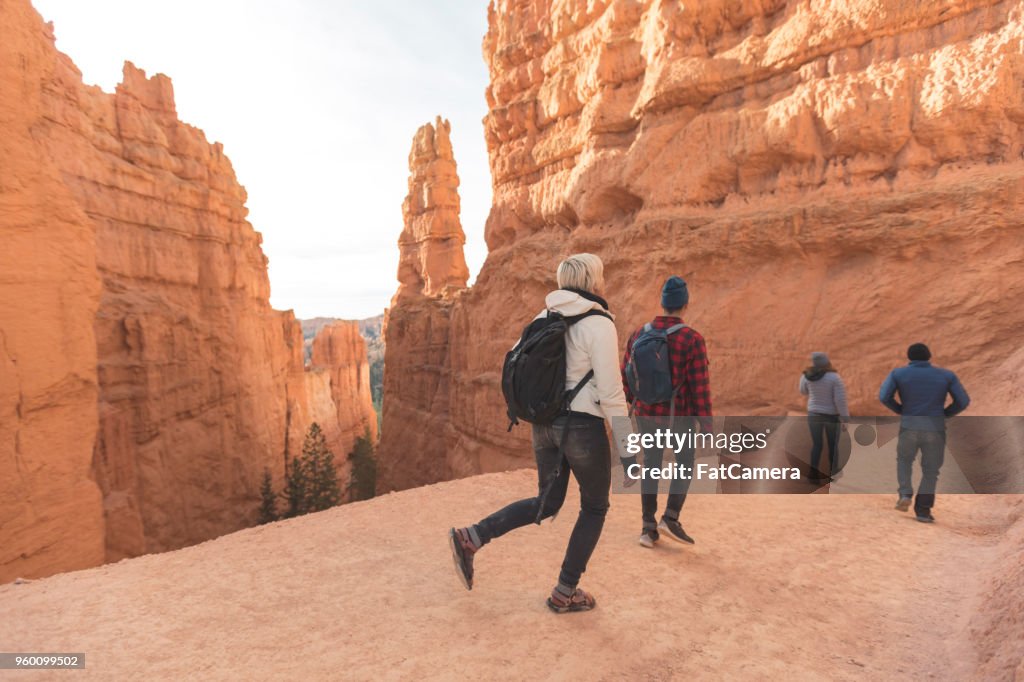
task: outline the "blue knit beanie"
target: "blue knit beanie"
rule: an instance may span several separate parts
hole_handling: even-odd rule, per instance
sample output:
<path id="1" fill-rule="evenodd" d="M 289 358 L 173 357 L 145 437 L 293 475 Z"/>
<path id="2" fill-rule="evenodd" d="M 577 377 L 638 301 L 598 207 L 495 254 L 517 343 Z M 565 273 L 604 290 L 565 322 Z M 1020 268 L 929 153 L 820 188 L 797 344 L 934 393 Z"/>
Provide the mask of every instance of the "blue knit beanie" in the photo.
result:
<path id="1" fill-rule="evenodd" d="M 677 310 L 687 305 L 689 300 L 689 295 L 686 282 L 681 277 L 675 276 L 670 276 L 663 285 L 661 299 L 662 307 L 667 310 Z"/>

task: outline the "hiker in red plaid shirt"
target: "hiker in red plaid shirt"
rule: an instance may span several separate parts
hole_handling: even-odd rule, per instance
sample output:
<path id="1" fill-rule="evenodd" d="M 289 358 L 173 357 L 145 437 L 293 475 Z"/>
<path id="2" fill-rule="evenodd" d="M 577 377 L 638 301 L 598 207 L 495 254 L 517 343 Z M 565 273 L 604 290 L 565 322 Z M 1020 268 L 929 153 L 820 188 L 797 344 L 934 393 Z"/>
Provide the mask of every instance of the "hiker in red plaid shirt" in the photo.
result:
<path id="1" fill-rule="evenodd" d="M 671 276 L 662 287 L 662 306 L 664 313 L 637 330 L 630 336 L 621 365 L 626 399 L 632 404 L 641 432 L 671 426 L 677 431 L 695 430 L 697 421 L 688 417 L 704 417 L 700 422 L 704 429 L 709 429 L 712 407 L 706 346 L 701 334 L 684 323 L 682 316 L 689 302 L 689 294 L 686 282 L 678 276 Z M 633 396 L 627 377 L 627 367 L 633 354 L 634 343 L 648 329 L 669 331 L 667 346 L 675 398 L 660 403 L 648 404 Z M 658 481 L 644 478 L 641 483 L 643 525 L 639 543 L 651 549 L 660 537 L 660 531 L 677 541 L 693 544 L 694 540 L 685 531 L 678 520 L 689 486 L 690 478 L 672 478 L 666 508 L 660 523 L 656 523 Z M 661 468 L 664 450 L 649 447 L 644 454 L 644 467 L 648 469 Z M 676 462 L 686 467 L 689 474 L 693 476 L 694 450 L 691 446 L 676 453 Z M 670 416 L 685 418 L 669 420 Z"/>

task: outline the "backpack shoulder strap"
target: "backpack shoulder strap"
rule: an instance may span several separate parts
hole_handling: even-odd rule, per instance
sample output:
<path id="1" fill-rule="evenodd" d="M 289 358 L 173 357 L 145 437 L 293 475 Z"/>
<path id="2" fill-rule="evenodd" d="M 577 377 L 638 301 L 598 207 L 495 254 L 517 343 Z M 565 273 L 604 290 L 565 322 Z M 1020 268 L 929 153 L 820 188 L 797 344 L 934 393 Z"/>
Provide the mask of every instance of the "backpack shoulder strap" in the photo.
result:
<path id="1" fill-rule="evenodd" d="M 583 388 L 594 376 L 594 370 L 590 369 L 573 389 L 567 392 L 566 397 L 566 409 L 568 409 L 572 402 Z M 566 323 L 571 325 L 587 317 L 594 316 L 602 316 L 612 320 L 611 315 L 604 311 L 600 310 L 591 310 L 579 315 L 565 318 Z"/>
<path id="2" fill-rule="evenodd" d="M 584 386 L 594 377 L 594 372 L 591 368 L 571 391 L 567 392 L 566 397 L 566 405 L 567 409 L 575 399 Z"/>
<path id="3" fill-rule="evenodd" d="M 676 397 L 678 396 L 679 392 L 685 384 L 685 382 L 673 387 L 672 397 L 671 399 L 670 420 L 674 418 L 675 404 Z M 684 323 L 681 323 L 674 325 L 666 330 L 666 337 L 684 328 L 689 327 Z"/>
<path id="4" fill-rule="evenodd" d="M 566 393 L 566 409 L 568 409 L 572 402 L 583 388 L 594 376 L 594 372 L 592 368 L 584 376 L 575 387 Z M 602 310 L 591 310 L 581 314 L 564 318 L 565 322 L 570 325 L 587 317 L 594 316 L 602 316 L 612 320 L 611 315 Z"/>
<path id="5" fill-rule="evenodd" d="M 594 316 L 602 316 L 611 320 L 613 319 L 610 314 L 602 310 L 590 310 L 581 314 L 573 316 L 569 316 L 564 318 L 567 324 L 571 325 L 587 317 Z"/>

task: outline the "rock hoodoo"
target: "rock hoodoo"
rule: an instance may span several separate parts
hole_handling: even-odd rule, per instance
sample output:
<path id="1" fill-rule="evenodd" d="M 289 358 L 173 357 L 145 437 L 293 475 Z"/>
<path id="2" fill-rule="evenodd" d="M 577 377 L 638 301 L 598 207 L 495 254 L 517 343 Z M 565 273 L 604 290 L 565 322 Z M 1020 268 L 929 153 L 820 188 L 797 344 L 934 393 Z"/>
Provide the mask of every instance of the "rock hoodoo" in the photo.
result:
<path id="1" fill-rule="evenodd" d="M 150 78 L 129 63 L 114 95 L 85 85 L 69 58 L 55 50 L 53 34 L 25 0 L 0 3 L 0 74 L 3 165 L 0 169 L 0 226 L 5 234 L 0 266 L 0 583 L 19 576 L 36 576 L 198 542 L 254 523 L 261 472 L 268 467 L 280 487 L 286 457 L 297 453 L 315 408 L 338 447 L 351 447 L 352 434 L 375 428 L 368 388 L 365 346 L 338 330 L 329 331 L 318 363 L 326 381 L 304 375 L 301 330 L 292 313 L 270 309 L 266 262 L 259 235 L 246 220 L 245 195 L 220 144 L 209 144 L 201 131 L 177 120 L 171 81 L 161 74 Z"/>
<path id="2" fill-rule="evenodd" d="M 416 132 L 409 157 L 409 191 L 403 203 L 404 228 L 399 239 L 400 259 L 398 276 L 400 284 L 395 300 L 418 294 L 430 297 L 438 297 L 465 287 L 469 274 L 463 251 L 465 240 L 459 217 L 460 205 L 458 191 L 459 180 L 450 140 L 450 123 L 438 117 L 434 125 L 425 124 Z"/>
<path id="3" fill-rule="evenodd" d="M 403 203 L 404 228 L 399 239 L 400 259 L 398 277 L 400 284 L 385 317 L 384 419 L 394 424 L 417 424 L 415 429 L 384 430 L 378 462 L 378 489 L 407 488 L 428 480 L 435 481 L 448 477 L 445 465 L 449 376 L 449 317 L 453 301 L 466 284 L 468 273 L 463 250 L 465 239 L 459 217 L 458 175 L 450 140 L 450 123 L 438 117 L 435 124 L 425 124 L 415 133 L 409 157 L 409 192 Z"/>
<path id="4" fill-rule="evenodd" d="M 1024 205 L 1018 200 L 1024 187 L 1021 35 L 1024 25 L 1019 3 L 987 0 L 929 0 L 911 5 L 790 1 L 677 3 L 496 0 L 489 7 L 489 28 L 483 46 L 491 77 L 485 126 L 495 199 L 485 230 L 490 254 L 473 287 L 452 302 L 429 355 L 414 357 L 388 345 L 388 369 L 401 366 L 405 383 L 423 388 L 416 406 L 384 412 L 385 460 L 429 431 L 437 441 L 429 464 L 394 487 L 530 463 L 526 430 L 506 435 L 499 381 L 500 360 L 553 284 L 553 268 L 568 252 L 591 251 L 602 256 L 620 338 L 657 312 L 659 284 L 668 273 L 682 274 L 691 284 L 689 319 L 708 339 L 715 404 L 720 413 L 780 414 L 803 408 L 795 381 L 811 350 L 826 350 L 844 374 L 855 412 L 877 414 L 876 388 L 912 341 L 927 340 L 938 363 L 955 368 L 973 396 L 972 414 L 1019 414 L 1024 407 L 1024 352 L 1019 343 L 1024 314 L 1017 302 L 1024 293 Z M 437 308 L 397 298 L 390 317 L 422 332 L 436 329 Z"/>

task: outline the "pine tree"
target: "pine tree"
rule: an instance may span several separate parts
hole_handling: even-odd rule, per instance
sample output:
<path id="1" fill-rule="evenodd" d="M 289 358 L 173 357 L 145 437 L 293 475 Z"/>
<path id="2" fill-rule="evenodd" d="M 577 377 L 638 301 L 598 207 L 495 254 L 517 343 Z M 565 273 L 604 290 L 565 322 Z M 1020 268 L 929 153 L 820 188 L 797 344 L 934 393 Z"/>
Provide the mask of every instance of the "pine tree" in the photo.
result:
<path id="1" fill-rule="evenodd" d="M 353 451 L 347 456 L 352 466 L 351 480 L 348 487 L 350 497 L 353 501 L 370 499 L 375 495 L 376 464 L 370 432 L 367 428 L 362 436 L 356 440 Z"/>
<path id="2" fill-rule="evenodd" d="M 304 443 L 303 450 L 303 458 L 306 466 L 307 480 L 307 512 L 321 511 L 337 505 L 341 499 L 333 453 L 329 450 L 324 436 L 318 424 L 313 423 Z"/>
<path id="3" fill-rule="evenodd" d="M 307 501 L 307 478 L 304 457 L 293 457 L 287 465 L 285 487 L 283 495 L 287 505 L 283 518 L 291 518 L 302 515 L 308 512 Z"/>
<path id="4" fill-rule="evenodd" d="M 288 504 L 285 516 L 289 518 L 312 512 L 325 510 L 340 503 L 341 495 L 337 480 L 337 471 L 333 454 L 328 447 L 324 436 L 318 424 L 313 423 L 305 439 L 301 455 L 291 461 L 286 479 L 285 497 Z"/>
<path id="5" fill-rule="evenodd" d="M 262 482 L 260 490 L 261 504 L 259 511 L 259 516 L 258 523 L 262 525 L 273 522 L 277 520 L 276 496 L 273 490 L 272 483 L 272 478 L 269 469 L 265 468 Z"/>

